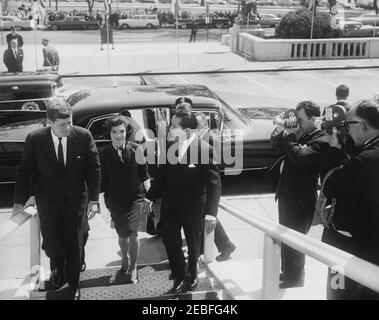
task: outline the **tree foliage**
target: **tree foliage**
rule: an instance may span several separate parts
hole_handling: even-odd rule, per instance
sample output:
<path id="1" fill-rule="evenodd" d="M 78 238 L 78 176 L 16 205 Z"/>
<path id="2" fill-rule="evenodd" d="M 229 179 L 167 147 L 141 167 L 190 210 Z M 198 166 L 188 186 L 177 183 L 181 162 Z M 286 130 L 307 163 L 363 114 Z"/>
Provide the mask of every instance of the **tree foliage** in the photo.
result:
<path id="1" fill-rule="evenodd" d="M 88 8 L 88 10 L 91 14 L 93 10 L 94 2 L 96 0 L 87 0 Z"/>
<path id="2" fill-rule="evenodd" d="M 290 12 L 285 15 L 282 19 L 280 23 L 275 32 L 276 38 L 289 39 L 309 39 L 311 35 L 312 11 L 305 8 L 301 8 L 294 12 Z M 332 17 L 327 13 L 321 12 L 317 12 L 314 19 L 313 36 L 314 39 L 339 37 L 339 31 L 332 29 L 330 22 Z"/>

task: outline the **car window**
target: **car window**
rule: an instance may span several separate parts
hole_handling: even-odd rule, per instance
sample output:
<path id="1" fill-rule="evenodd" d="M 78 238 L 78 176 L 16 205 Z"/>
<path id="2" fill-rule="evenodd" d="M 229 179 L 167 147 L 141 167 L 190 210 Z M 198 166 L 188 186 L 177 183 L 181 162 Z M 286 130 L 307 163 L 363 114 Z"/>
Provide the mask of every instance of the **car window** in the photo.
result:
<path id="1" fill-rule="evenodd" d="M 25 100 L 45 98 L 49 98 L 54 95 L 55 85 L 39 86 L 28 85 L 27 87 L 19 86 L 0 86 L 0 103 L 2 101 Z"/>
<path id="2" fill-rule="evenodd" d="M 217 129 L 221 129 L 221 125 L 222 121 L 221 115 L 217 112 L 215 111 L 208 111 L 198 110 L 194 110 L 195 115 L 196 114 L 200 113 L 204 115 L 208 123 L 208 128 L 211 130 Z"/>
<path id="3" fill-rule="evenodd" d="M 134 130 L 134 132 L 131 138 L 132 141 L 136 141 L 136 134 L 138 134 L 138 142 L 142 142 L 147 139 L 153 139 L 154 135 L 149 133 L 148 129 L 152 130 L 155 126 L 154 113 L 152 109 L 140 109 L 132 110 L 128 109 L 120 112 L 120 114 L 124 115 L 130 122 Z M 105 124 L 107 120 L 116 114 L 110 114 L 102 116 L 91 119 L 87 127 L 93 135 L 94 139 L 98 141 L 101 140 L 108 141 L 109 137 L 107 135 L 107 129 Z"/>
<path id="4" fill-rule="evenodd" d="M 245 129 L 246 127 L 251 125 L 251 120 L 249 119 L 241 113 L 238 109 L 234 108 L 232 108 L 225 103 L 221 100 L 220 100 L 224 114 L 223 128 L 226 129 Z"/>

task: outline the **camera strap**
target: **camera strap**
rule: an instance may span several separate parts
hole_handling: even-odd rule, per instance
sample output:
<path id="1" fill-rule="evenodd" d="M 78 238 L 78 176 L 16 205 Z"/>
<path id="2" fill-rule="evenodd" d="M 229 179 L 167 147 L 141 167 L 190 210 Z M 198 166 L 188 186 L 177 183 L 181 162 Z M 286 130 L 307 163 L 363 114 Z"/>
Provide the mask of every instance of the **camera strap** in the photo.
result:
<path id="1" fill-rule="evenodd" d="M 342 168 L 342 166 L 338 166 L 338 167 L 333 168 L 327 172 L 323 180 L 321 187 L 319 196 L 317 200 L 315 211 L 315 214 L 319 216 L 324 226 L 330 229 L 331 226 L 334 230 L 335 228 L 332 222 L 333 217 L 336 203 L 336 198 L 332 197 L 331 202 L 329 204 L 328 199 L 324 193 L 324 190 L 325 184 L 329 177 L 337 170 L 341 168 Z"/>

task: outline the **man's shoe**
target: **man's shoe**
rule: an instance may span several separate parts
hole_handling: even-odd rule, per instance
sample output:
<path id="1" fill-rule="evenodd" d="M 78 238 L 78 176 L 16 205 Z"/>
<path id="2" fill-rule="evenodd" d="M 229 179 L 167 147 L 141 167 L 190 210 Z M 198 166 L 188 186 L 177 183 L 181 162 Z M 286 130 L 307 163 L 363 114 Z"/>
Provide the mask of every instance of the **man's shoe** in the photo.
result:
<path id="1" fill-rule="evenodd" d="M 49 280 L 51 285 L 54 290 L 58 290 L 59 289 L 63 286 L 64 282 L 63 276 L 63 272 L 59 271 L 59 270 L 57 267 L 56 269 L 52 270 L 50 275 L 50 279 Z"/>
<path id="2" fill-rule="evenodd" d="M 304 285 L 304 275 L 303 275 L 299 277 L 294 279 L 286 279 L 282 281 L 279 285 L 279 288 L 282 289 L 299 287 L 303 287 Z"/>
<path id="3" fill-rule="evenodd" d="M 84 272 L 86 269 L 86 264 L 84 261 L 82 265 L 81 264 L 80 272 Z"/>
<path id="4" fill-rule="evenodd" d="M 196 289 L 198 285 L 198 279 L 197 277 L 194 279 L 189 278 L 188 286 L 188 290 L 192 291 Z"/>
<path id="5" fill-rule="evenodd" d="M 236 250 L 236 246 L 232 243 L 230 243 L 230 245 L 223 251 L 222 251 L 220 255 L 216 257 L 216 261 L 220 262 L 223 261 L 227 260 L 230 257 L 231 253 L 235 251 Z"/>
<path id="6" fill-rule="evenodd" d="M 171 288 L 170 293 L 180 293 L 185 292 L 186 286 L 186 280 L 185 278 L 181 280 L 175 279 L 173 285 L 172 290 Z"/>
<path id="7" fill-rule="evenodd" d="M 70 292 L 72 300 L 80 300 L 81 296 L 81 293 L 79 288 L 77 287 L 70 287 Z"/>

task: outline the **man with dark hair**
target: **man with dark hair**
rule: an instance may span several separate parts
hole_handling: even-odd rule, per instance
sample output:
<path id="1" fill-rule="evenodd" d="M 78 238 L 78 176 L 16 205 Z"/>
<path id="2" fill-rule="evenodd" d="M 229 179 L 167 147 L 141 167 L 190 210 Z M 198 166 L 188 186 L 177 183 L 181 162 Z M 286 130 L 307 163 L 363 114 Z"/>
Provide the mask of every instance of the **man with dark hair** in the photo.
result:
<path id="1" fill-rule="evenodd" d="M 282 148 L 286 151 L 283 160 L 280 164 L 280 176 L 276 191 L 276 195 L 275 199 L 278 200 L 279 219 L 279 223 L 304 234 L 307 234 L 311 226 L 317 197 L 317 185 L 319 174 L 319 167 L 328 146 L 324 132 L 316 128 L 315 122 L 316 118 L 320 116 L 320 107 L 311 101 L 302 101 L 297 106 L 297 117 L 292 119 L 288 127 L 278 125 L 271 136 L 273 146 L 277 148 Z M 305 256 L 297 251 L 285 245 L 282 245 L 282 272 L 280 276 L 281 280 L 280 287 L 283 288 L 303 286 L 304 282 L 304 274 Z M 291 124 L 297 127 L 291 128 Z"/>
<path id="2" fill-rule="evenodd" d="M 161 223 L 161 231 L 162 239 L 166 248 L 172 274 L 174 281 L 171 293 L 183 292 L 187 289 L 193 290 L 198 286 L 197 265 L 200 252 L 203 227 L 207 233 L 211 232 L 216 224 L 216 218 L 221 191 L 221 184 L 218 166 L 213 158 L 212 147 L 200 138 L 193 132 L 197 127 L 197 120 L 195 116 L 179 110 L 173 116 L 169 134 L 174 142 L 178 138 L 180 139 L 168 148 L 166 164 L 160 165 L 156 176 L 146 198 L 154 201 L 162 197 L 161 211 L 163 216 Z M 183 228 L 188 248 L 188 267 L 187 267 L 182 249 L 181 229 Z M 208 154 L 206 161 L 199 157 Z"/>
<path id="3" fill-rule="evenodd" d="M 16 73 L 17 72 L 22 72 L 23 70 L 23 51 L 22 49 L 18 47 L 18 44 L 17 39 L 11 39 L 10 42 L 10 47 L 4 51 L 3 57 L 3 61 L 8 70 L 8 72 Z"/>
<path id="4" fill-rule="evenodd" d="M 76 300 L 80 299 L 79 281 L 80 275 L 83 234 L 86 224 L 87 215 L 90 220 L 99 210 L 98 200 L 100 188 L 100 165 L 98 153 L 93 137 L 88 130 L 72 125 L 72 110 L 70 105 L 62 99 L 55 99 L 49 102 L 46 111 L 46 116 L 49 126 L 33 131 L 27 136 L 24 146 L 24 152 L 22 161 L 17 173 L 13 214 L 23 214 L 24 205 L 30 195 L 32 186 L 38 212 L 43 240 L 43 248 L 50 259 L 50 281 L 54 289 L 59 289 L 64 283 L 64 268 L 66 268 L 67 278 L 72 298 Z"/>
<path id="5" fill-rule="evenodd" d="M 350 108 L 350 104 L 347 101 L 349 94 L 349 87 L 343 84 L 340 84 L 336 89 L 336 96 L 337 100 L 336 105 L 339 105 L 345 108 L 347 112 Z"/>
<path id="6" fill-rule="evenodd" d="M 346 125 L 348 133 L 355 145 L 355 152 L 347 162 L 345 154 L 339 142 L 336 129 L 333 130 L 333 134 L 327 136 L 330 147 L 325 157 L 321 170 L 322 177 L 333 168 L 337 168 L 325 182 L 324 193 L 329 199 L 334 198 L 336 202 L 333 218 L 328 228 L 324 228 L 322 240 L 327 243 L 379 266 L 379 221 L 378 217 L 379 207 L 379 106 L 376 102 L 369 100 L 362 100 L 355 104 L 347 115 Z M 379 299 L 379 294 L 372 291 L 347 277 L 343 282 L 343 288 L 333 279 L 342 276 L 338 270 L 328 270 L 327 299 Z"/>
<path id="7" fill-rule="evenodd" d="M 15 27 L 11 27 L 11 33 L 7 34 L 6 38 L 8 46 L 8 48 L 10 47 L 10 43 L 12 39 L 16 39 L 18 43 L 18 47 L 21 48 L 23 47 L 23 37 L 19 34 L 18 34 L 16 29 Z"/>

